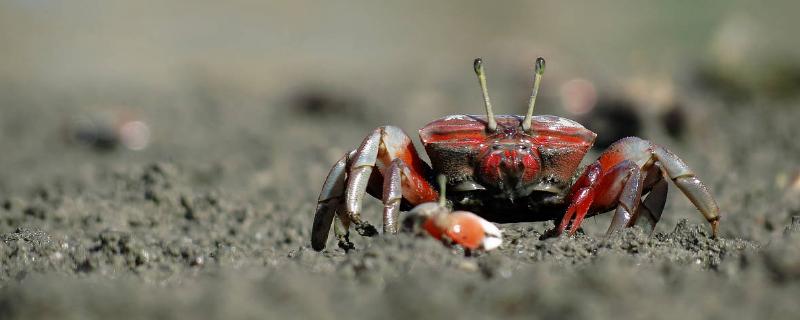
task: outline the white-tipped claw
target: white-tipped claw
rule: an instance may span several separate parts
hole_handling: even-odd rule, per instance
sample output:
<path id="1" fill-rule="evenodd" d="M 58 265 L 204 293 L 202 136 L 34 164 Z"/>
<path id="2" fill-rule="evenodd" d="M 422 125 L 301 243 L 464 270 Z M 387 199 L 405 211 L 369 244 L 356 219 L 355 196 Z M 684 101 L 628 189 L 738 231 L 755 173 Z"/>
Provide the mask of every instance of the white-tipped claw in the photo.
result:
<path id="1" fill-rule="evenodd" d="M 487 251 L 492 250 L 501 246 L 502 244 L 502 231 L 496 226 L 492 223 L 478 216 L 473 214 L 478 220 L 483 228 L 485 235 L 485 237 L 482 242 L 482 249 Z"/>
<path id="2" fill-rule="evenodd" d="M 404 223 L 404 229 L 415 232 L 424 230 L 429 235 L 446 243 L 456 244 L 468 249 L 489 251 L 502 246 L 502 231 L 492 223 L 471 212 L 463 211 L 457 211 L 451 212 L 445 207 L 440 206 L 436 203 L 422 203 L 410 211 L 408 217 Z"/>

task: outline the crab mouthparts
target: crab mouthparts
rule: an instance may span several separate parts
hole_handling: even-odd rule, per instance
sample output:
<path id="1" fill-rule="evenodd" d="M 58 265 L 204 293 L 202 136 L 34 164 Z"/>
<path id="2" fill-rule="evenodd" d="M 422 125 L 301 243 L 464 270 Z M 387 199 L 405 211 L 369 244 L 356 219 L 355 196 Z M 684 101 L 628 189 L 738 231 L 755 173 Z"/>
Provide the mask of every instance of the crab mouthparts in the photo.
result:
<path id="1" fill-rule="evenodd" d="M 529 167 L 524 160 L 525 155 L 520 154 L 514 150 L 498 150 L 488 155 L 483 162 L 481 168 L 481 178 L 486 185 L 495 187 L 501 194 L 499 196 L 507 199 L 512 202 L 517 198 L 525 196 L 526 185 L 529 180 L 525 178 L 531 175 L 529 171 L 535 170 L 535 167 Z"/>

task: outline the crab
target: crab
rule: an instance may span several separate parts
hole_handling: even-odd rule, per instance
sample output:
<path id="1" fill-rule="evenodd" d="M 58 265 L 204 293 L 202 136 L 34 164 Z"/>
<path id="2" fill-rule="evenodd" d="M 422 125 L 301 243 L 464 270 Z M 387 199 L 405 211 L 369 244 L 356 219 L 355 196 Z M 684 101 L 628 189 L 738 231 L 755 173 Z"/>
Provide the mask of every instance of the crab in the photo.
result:
<path id="1" fill-rule="evenodd" d="M 495 115 L 488 93 L 482 59 L 476 58 L 473 65 L 482 91 L 486 115 L 450 115 L 433 121 L 419 130 L 420 139 L 430 159 L 430 165 L 421 159 L 410 137 L 396 126 L 382 126 L 375 129 L 366 137 L 358 148 L 348 152 L 335 163 L 324 182 L 318 200 L 311 235 L 312 248 L 319 251 L 325 248 L 332 224 L 341 248 L 353 248 L 348 235 L 352 225 L 361 236 L 375 236 L 379 231 L 361 216 L 362 201 L 367 193 L 383 202 L 383 233 L 398 233 L 400 213 L 422 204 L 437 201 L 443 188 L 433 183 L 437 175 L 445 175 L 448 192 L 445 200 L 448 208 L 475 213 L 445 219 L 440 215 L 429 215 L 436 223 L 425 223 L 427 232 L 438 238 L 449 230 L 472 232 L 467 236 L 448 237 L 451 242 L 469 247 L 496 233 L 482 219 L 498 223 L 555 221 L 554 227 L 546 232 L 545 236 L 575 235 L 586 217 L 615 210 L 607 234 L 638 224 L 652 232 L 660 219 L 666 199 L 670 179 L 711 225 L 712 236 L 716 238 L 720 215 L 719 208 L 708 189 L 683 160 L 665 147 L 637 137 L 628 137 L 615 142 L 594 161 L 577 174 L 582 161 L 596 138 L 596 134 L 575 121 L 552 115 L 532 115 L 545 67 L 545 59 L 539 58 L 535 61 L 533 88 L 525 115 Z M 467 225 L 484 227 L 467 229 Z"/>

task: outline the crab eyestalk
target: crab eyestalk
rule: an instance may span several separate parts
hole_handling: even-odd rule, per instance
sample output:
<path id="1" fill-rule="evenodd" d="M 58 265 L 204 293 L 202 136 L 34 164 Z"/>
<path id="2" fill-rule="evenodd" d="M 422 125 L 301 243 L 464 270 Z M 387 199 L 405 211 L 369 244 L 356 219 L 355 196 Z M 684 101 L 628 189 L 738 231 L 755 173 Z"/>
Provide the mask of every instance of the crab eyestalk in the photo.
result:
<path id="1" fill-rule="evenodd" d="M 544 71 L 545 67 L 545 61 L 542 57 L 538 57 L 536 61 L 535 66 L 535 74 L 533 88 L 531 96 L 529 100 L 527 113 L 522 124 L 523 130 L 527 132 L 531 131 L 532 120 L 534 107 L 538 93 Z"/>
<path id="2" fill-rule="evenodd" d="M 497 123 L 493 111 L 490 99 L 488 93 L 487 83 L 481 58 L 475 58 L 473 66 L 474 66 L 474 70 L 478 78 L 481 89 L 487 115 L 487 126 L 490 131 L 494 132 L 497 128 Z"/>

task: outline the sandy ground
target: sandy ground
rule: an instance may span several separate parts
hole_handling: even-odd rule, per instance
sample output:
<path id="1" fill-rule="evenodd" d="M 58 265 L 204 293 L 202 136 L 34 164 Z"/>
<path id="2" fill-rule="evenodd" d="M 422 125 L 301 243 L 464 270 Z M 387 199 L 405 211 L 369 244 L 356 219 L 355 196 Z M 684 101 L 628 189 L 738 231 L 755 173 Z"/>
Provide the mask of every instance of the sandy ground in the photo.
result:
<path id="1" fill-rule="evenodd" d="M 688 319 L 795 318 L 800 312 L 800 167 L 798 81 L 783 66 L 755 77 L 744 77 L 738 66 L 769 69 L 734 56 L 731 75 L 705 70 L 708 62 L 727 55 L 697 58 L 713 37 L 710 25 L 739 27 L 741 7 L 697 7 L 698 16 L 681 14 L 681 6 L 666 6 L 681 23 L 656 19 L 657 9 L 626 19 L 627 4 L 600 15 L 602 8 L 563 9 L 556 2 L 507 8 L 445 4 L 419 10 L 418 6 L 364 6 L 360 16 L 347 7 L 290 5 L 245 10 L 199 4 L 189 16 L 178 3 L 154 12 L 144 5 L 98 5 L 95 13 L 67 5 L 52 11 L 35 6 L 50 3 L 10 1 L 0 15 L 0 36 L 0 134 L 0 319 L 184 319 L 485 318 Z M 629 98 L 641 117 L 639 135 L 663 144 L 685 159 L 710 188 L 722 210 L 719 239 L 711 239 L 709 226 L 672 184 L 663 218 L 652 236 L 636 228 L 605 237 L 610 214 L 589 218 L 578 236 L 538 240 L 550 223 L 503 224 L 504 245 L 496 251 L 470 256 L 428 238 L 405 235 L 353 239 L 358 249 L 345 254 L 331 239 L 322 253 L 310 249 L 310 231 L 318 192 L 331 165 L 375 127 L 394 123 L 415 138 L 417 129 L 433 119 L 453 113 L 481 113 L 481 100 L 470 64 L 475 55 L 485 55 L 497 112 L 522 111 L 528 93 L 530 61 L 539 54 L 548 57 L 548 71 L 536 113 L 566 115 L 558 98 L 560 84 L 579 75 L 593 80 L 604 99 Z M 71 139 L 85 118 L 142 119 L 152 128 L 152 143 L 142 151 L 84 145 Z M 660 119 L 663 112 L 629 94 L 623 84 L 640 75 L 657 79 L 667 69 L 672 86 L 667 94 L 681 105 L 687 122 L 672 136 Z M 580 120 L 608 138 L 634 126 L 630 122 L 605 122 L 594 116 Z M 794 30 L 782 26 L 793 17 L 753 16 L 764 30 Z M 365 217 L 378 224 L 381 204 L 373 198 L 365 202 Z M 796 51 L 796 36 L 779 42 Z M 654 68 L 635 68 L 639 55 Z M 638 51 L 624 43 L 648 44 Z M 573 11 L 578 20 L 561 19 Z"/>
<path id="2" fill-rule="evenodd" d="M 548 223 L 501 224 L 506 243 L 497 251 L 466 258 L 462 250 L 446 248 L 434 240 L 406 235 L 355 239 L 358 250 L 346 254 L 331 242 L 324 252 L 310 250 L 309 236 L 316 196 L 327 169 L 343 151 L 355 145 L 380 117 L 393 117 L 392 111 L 355 121 L 338 111 L 284 112 L 298 106 L 290 100 L 271 110 L 249 100 L 241 109 L 209 119 L 206 112 L 164 113 L 148 122 L 154 127 L 154 145 L 140 153 L 127 150 L 101 151 L 64 141 L 64 117 L 40 116 L 53 100 L 26 100 L 8 91 L 4 108 L 0 189 L 0 314 L 4 318 L 244 318 L 257 317 L 338 318 L 349 317 L 390 318 L 495 317 L 554 318 L 789 318 L 800 311 L 796 299 L 800 286 L 800 224 L 791 225 L 792 216 L 800 215 L 796 192 L 790 186 L 798 148 L 794 140 L 798 110 L 777 104 L 767 114 L 744 105 L 720 112 L 711 104 L 704 109 L 712 115 L 704 126 L 690 126 L 682 142 L 665 136 L 657 125 L 644 132 L 664 140 L 685 158 L 712 189 L 723 211 L 720 239 L 710 239 L 708 226 L 681 195 L 672 190 L 662 222 L 652 237 L 635 228 L 604 238 L 608 215 L 588 220 L 584 235 L 540 241 Z M 366 202 L 366 216 L 377 222 L 381 205 L 375 200 Z M 222 108 L 210 102 L 207 112 L 219 112 Z"/>

